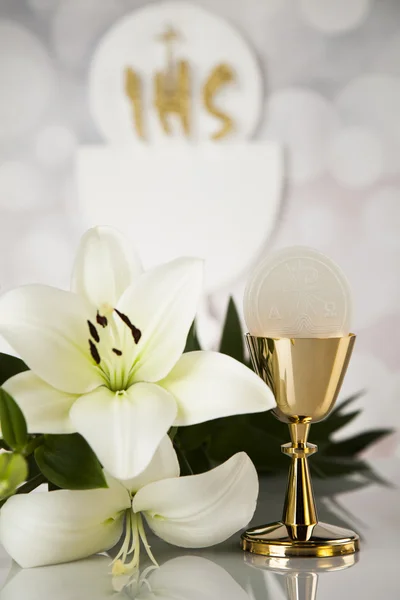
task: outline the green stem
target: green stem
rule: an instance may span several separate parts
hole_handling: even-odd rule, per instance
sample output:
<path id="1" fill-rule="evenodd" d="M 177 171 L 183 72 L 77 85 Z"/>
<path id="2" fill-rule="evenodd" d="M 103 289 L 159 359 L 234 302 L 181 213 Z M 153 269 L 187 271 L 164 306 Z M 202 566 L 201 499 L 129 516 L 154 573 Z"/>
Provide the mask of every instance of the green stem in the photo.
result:
<path id="1" fill-rule="evenodd" d="M 39 435 L 31 440 L 25 447 L 22 453 L 25 457 L 28 456 L 33 453 L 36 448 L 43 444 L 44 440 L 44 435 Z"/>
<path id="2" fill-rule="evenodd" d="M 171 427 L 168 433 L 169 437 L 170 437 L 171 441 L 173 441 L 178 431 L 178 427 Z"/>
<path id="3" fill-rule="evenodd" d="M 177 443 L 174 443 L 174 447 L 176 451 L 178 456 L 179 462 L 183 464 L 187 470 L 189 475 L 193 475 L 194 474 L 190 464 L 184 452 L 181 448 Z"/>
<path id="4" fill-rule="evenodd" d="M 16 490 L 15 494 L 29 493 L 35 489 L 40 485 L 47 482 L 47 480 L 43 474 L 41 473 L 40 473 L 34 477 L 21 486 Z"/>

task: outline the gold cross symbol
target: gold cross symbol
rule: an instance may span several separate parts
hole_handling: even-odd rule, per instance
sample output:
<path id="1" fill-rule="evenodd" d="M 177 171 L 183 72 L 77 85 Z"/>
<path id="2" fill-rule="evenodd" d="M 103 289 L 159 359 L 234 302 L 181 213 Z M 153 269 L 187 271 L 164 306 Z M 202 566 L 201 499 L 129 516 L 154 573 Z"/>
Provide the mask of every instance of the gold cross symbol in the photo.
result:
<path id="1" fill-rule="evenodd" d="M 171 44 L 181 38 L 179 34 L 172 26 L 168 26 L 164 32 L 158 36 L 157 37 L 158 41 L 164 42 L 167 46 L 173 45 Z"/>

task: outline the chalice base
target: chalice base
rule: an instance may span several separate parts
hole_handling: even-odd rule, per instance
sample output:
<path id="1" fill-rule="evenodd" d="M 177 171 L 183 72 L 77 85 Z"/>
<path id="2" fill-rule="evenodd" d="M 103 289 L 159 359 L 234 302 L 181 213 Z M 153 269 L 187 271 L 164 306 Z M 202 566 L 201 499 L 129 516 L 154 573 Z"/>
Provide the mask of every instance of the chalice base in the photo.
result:
<path id="1" fill-rule="evenodd" d="M 276 522 L 264 526 L 251 528 L 242 534 L 241 539 L 242 549 L 255 554 L 274 557 L 326 557 L 341 556 L 356 553 L 359 549 L 359 536 L 353 531 L 321 522 L 316 524 L 313 528 L 311 535 L 307 541 L 292 540 L 286 526 L 283 522 Z"/>

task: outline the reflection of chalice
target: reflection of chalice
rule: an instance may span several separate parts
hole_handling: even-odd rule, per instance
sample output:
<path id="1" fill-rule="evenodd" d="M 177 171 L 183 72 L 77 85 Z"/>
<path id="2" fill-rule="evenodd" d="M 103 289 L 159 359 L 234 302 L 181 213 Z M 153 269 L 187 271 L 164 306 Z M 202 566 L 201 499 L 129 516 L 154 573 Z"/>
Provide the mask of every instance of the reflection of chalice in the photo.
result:
<path id="1" fill-rule="evenodd" d="M 315 558 L 305 561 L 300 558 L 279 558 L 249 555 L 245 555 L 245 562 L 252 567 L 272 572 L 284 577 L 285 579 L 287 600 L 315 600 L 316 598 L 319 573 L 331 572 L 345 569 L 354 565 L 358 559 L 356 554 L 349 555 L 321 558 Z"/>
<path id="2" fill-rule="evenodd" d="M 254 369 L 275 394 L 277 406 L 274 412 L 276 417 L 289 425 L 291 443 L 282 445 L 282 452 L 292 459 L 282 521 L 250 529 L 242 535 L 242 546 L 244 550 L 272 557 L 287 557 L 300 556 L 329 557 L 352 554 L 360 548 L 358 535 L 349 530 L 318 522 L 307 459 L 317 451 L 317 447 L 307 442 L 310 424 L 324 419 L 332 410 L 350 359 L 355 339 L 353 334 L 341 337 L 323 338 L 280 338 L 258 337 L 247 334 L 247 341 Z"/>

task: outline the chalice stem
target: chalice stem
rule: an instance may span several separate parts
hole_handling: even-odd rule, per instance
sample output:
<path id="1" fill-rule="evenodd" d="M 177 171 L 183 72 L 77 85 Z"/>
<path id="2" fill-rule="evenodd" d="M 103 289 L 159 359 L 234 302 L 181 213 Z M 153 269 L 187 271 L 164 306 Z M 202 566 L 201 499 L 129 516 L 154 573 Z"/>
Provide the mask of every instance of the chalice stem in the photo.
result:
<path id="1" fill-rule="evenodd" d="M 297 573 L 288 573 L 286 576 L 286 582 L 287 596 L 288 600 L 315 600 L 317 591 L 318 579 L 318 573 L 310 572 L 299 572 Z"/>
<path id="2" fill-rule="evenodd" d="M 289 425 L 292 442 L 282 446 L 282 452 L 291 458 L 291 463 L 289 472 L 288 483 L 282 519 L 287 528 L 290 538 L 296 541 L 308 541 L 312 535 L 314 527 L 318 521 L 314 497 L 308 464 L 308 456 L 315 453 L 318 449 L 315 445 L 307 443 L 308 434 L 310 425 L 309 423 L 297 423 Z"/>

